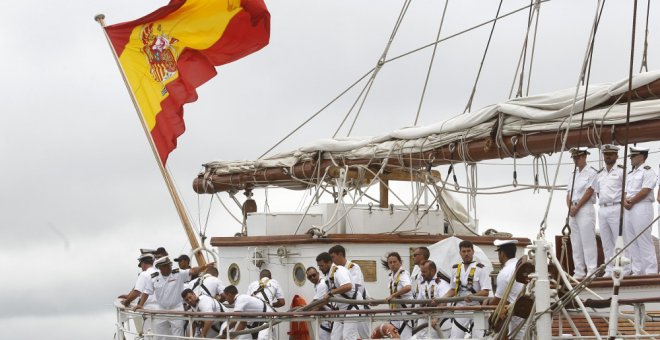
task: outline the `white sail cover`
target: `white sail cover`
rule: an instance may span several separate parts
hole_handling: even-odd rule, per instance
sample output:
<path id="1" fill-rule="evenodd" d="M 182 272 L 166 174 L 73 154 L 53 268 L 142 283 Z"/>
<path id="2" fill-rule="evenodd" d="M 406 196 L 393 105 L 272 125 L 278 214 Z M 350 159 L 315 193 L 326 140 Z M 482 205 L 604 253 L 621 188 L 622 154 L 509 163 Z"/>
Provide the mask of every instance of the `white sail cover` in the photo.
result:
<path id="1" fill-rule="evenodd" d="M 625 93 L 628 88 L 628 78 L 614 83 L 590 84 L 585 107 L 584 96 L 585 86 L 578 87 L 578 100 L 574 102 L 576 89 L 572 88 L 544 94 L 512 99 L 499 104 L 491 105 L 470 113 L 460 114 L 450 119 L 425 126 L 402 128 L 381 136 L 369 137 L 351 137 L 319 140 L 298 149 L 254 161 L 217 161 L 206 164 L 208 172 L 212 174 L 226 174 L 269 167 L 290 167 L 300 162 L 312 160 L 322 150 L 324 158 L 349 159 L 359 159 L 404 157 L 408 154 L 427 151 L 448 145 L 457 140 L 469 140 L 489 136 L 495 120 L 500 119 L 501 135 L 506 136 L 532 132 L 558 131 L 566 128 L 570 116 L 586 107 L 583 125 L 595 124 L 600 125 L 621 124 L 625 122 L 627 110 L 625 102 L 609 106 L 593 108 Z M 660 118 L 660 99 L 631 102 L 631 122 Z M 660 70 L 636 75 L 632 78 L 633 88 L 638 88 L 660 79 Z M 572 120 L 571 128 L 580 127 L 581 117 Z"/>
<path id="2" fill-rule="evenodd" d="M 438 270 L 448 277 L 450 278 L 455 274 L 452 270 L 453 265 L 462 261 L 459 252 L 459 243 L 464 240 L 454 236 L 451 236 L 428 247 L 430 252 L 430 260 L 434 261 Z M 487 271 L 492 272 L 493 268 L 492 263 L 484 251 L 478 246 L 474 245 L 474 260 L 481 263 L 485 266 Z"/>

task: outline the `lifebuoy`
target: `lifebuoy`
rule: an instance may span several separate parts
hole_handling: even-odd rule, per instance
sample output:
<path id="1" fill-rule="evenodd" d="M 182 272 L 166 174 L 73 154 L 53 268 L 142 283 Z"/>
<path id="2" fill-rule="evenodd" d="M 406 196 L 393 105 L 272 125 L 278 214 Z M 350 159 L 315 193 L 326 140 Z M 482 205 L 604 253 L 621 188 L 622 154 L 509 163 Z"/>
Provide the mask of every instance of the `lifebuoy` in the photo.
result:
<path id="1" fill-rule="evenodd" d="M 397 329 L 392 324 L 388 323 L 384 323 L 374 329 L 371 335 L 372 340 L 373 339 L 378 339 L 385 338 L 398 339 L 401 337 L 400 336 Z"/>

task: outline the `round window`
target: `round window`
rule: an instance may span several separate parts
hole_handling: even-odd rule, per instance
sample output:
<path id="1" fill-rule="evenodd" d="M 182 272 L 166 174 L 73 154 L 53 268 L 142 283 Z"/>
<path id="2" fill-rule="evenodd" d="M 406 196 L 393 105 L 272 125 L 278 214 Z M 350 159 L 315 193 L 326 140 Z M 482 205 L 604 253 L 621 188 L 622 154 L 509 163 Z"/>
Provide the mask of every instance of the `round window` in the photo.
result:
<path id="1" fill-rule="evenodd" d="M 240 281 L 240 269 L 238 265 L 239 264 L 233 263 L 229 266 L 228 271 L 228 278 L 229 282 L 233 285 L 237 285 Z"/>
<path id="2" fill-rule="evenodd" d="M 293 268 L 293 277 L 294 281 L 298 286 L 302 286 L 305 284 L 306 276 L 306 269 L 303 263 L 297 263 Z"/>

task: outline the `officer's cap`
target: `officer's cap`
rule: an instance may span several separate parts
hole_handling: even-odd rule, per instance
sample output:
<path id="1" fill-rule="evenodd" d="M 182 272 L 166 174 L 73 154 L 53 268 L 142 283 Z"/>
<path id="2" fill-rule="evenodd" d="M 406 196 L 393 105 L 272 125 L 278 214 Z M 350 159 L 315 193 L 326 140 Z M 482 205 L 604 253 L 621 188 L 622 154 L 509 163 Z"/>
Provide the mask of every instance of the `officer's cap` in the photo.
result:
<path id="1" fill-rule="evenodd" d="M 169 259 L 170 258 L 166 256 L 161 258 L 160 257 L 157 261 L 156 259 L 155 265 L 157 268 L 163 265 L 171 264 L 173 262 Z"/>
<path id="2" fill-rule="evenodd" d="M 618 153 L 619 149 L 619 147 L 613 144 L 603 144 L 601 148 L 602 153 Z"/>
<path id="3" fill-rule="evenodd" d="M 640 154 L 644 154 L 648 155 L 649 151 L 649 148 L 637 147 L 633 147 L 635 146 L 631 147 L 630 146 L 629 156 L 632 156 Z"/>
<path id="4" fill-rule="evenodd" d="M 583 155 L 589 155 L 588 149 L 585 147 L 581 147 L 577 148 L 572 148 L 568 151 L 570 152 L 572 157 L 575 157 Z"/>
<path id="5" fill-rule="evenodd" d="M 496 247 L 496 251 L 504 250 L 505 249 L 511 247 L 515 247 L 518 242 L 518 240 L 512 239 L 502 240 L 498 239 L 493 242 L 493 243 Z"/>

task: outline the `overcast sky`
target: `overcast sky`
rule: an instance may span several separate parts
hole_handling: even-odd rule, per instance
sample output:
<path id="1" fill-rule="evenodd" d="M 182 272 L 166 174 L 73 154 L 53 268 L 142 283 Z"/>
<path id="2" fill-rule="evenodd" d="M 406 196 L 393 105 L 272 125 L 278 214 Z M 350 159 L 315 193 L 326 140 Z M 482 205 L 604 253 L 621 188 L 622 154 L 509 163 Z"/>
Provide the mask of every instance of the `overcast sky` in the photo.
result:
<path id="1" fill-rule="evenodd" d="M 3 80 L 0 84 L 0 162 L 2 169 L 0 179 L 0 261 L 5 267 L 0 293 L 0 334 L 7 339 L 32 339 L 47 331 L 50 339 L 109 338 L 113 335 L 113 298 L 128 291 L 135 282 L 137 248 L 164 246 L 175 255 L 190 249 L 104 37 L 93 15 L 104 12 L 108 24 L 135 19 L 166 3 L 162 1 L 96 0 L 63 2 L 26 0 L 7 3 L 0 12 L 0 39 Z M 198 90 L 200 100 L 185 107 L 187 130 L 167 163 L 194 220 L 204 219 L 209 197 L 197 197 L 190 186 L 202 164 L 213 160 L 254 159 L 370 69 L 380 56 L 402 5 L 402 1 L 267 1 L 272 17 L 271 45 L 252 55 L 218 69 L 218 76 Z M 575 86 L 596 1 L 552 0 L 542 5 L 530 94 Z M 384 67 L 352 135 L 375 135 L 413 124 L 431 52 L 430 48 Z M 420 118 L 421 124 L 429 124 L 463 112 L 489 32 L 487 26 L 440 45 Z M 526 11 L 498 23 L 472 108 L 507 100 L 526 25 Z M 592 82 L 605 82 L 622 80 L 628 73 L 631 10 L 629 2 L 609 1 L 604 13 L 593 63 Z M 503 196 L 478 198 L 477 210 L 482 230 L 491 227 L 527 237 L 534 237 L 548 201 L 548 193 L 526 192 Z M 395 56 L 435 40 L 444 1 L 414 1 L 388 56 Z M 494 17 L 498 1 L 451 1 L 442 33 L 444 37 Z M 285 151 L 333 134 L 357 92 L 353 92 L 276 150 Z M 513 168 L 508 161 L 479 164 L 479 186 L 510 184 Z M 207 231 L 208 236 L 231 235 L 240 229 L 219 207 L 212 208 Z M 566 215 L 563 192 L 558 192 L 551 207 L 549 236 L 558 233 Z M 650 29 L 649 67 L 656 70 L 660 64 L 658 37 L 660 21 L 652 17 Z M 277 192 L 269 192 L 271 211 L 296 209 L 300 193 L 276 200 Z M 518 176 L 521 183 L 532 182 L 531 159 L 519 160 Z M 530 2 L 506 0 L 502 14 Z M 637 29 L 643 29 L 645 8 L 641 8 Z M 638 68 L 642 40 L 637 40 L 636 72 Z M 465 169 L 458 167 L 459 182 L 466 183 Z M 648 162 L 657 169 L 658 157 L 655 153 Z M 560 183 L 567 178 L 568 167 L 561 170 Z M 263 193 L 257 193 L 258 205 L 263 208 Z M 511 206 L 525 206 L 512 212 Z"/>

